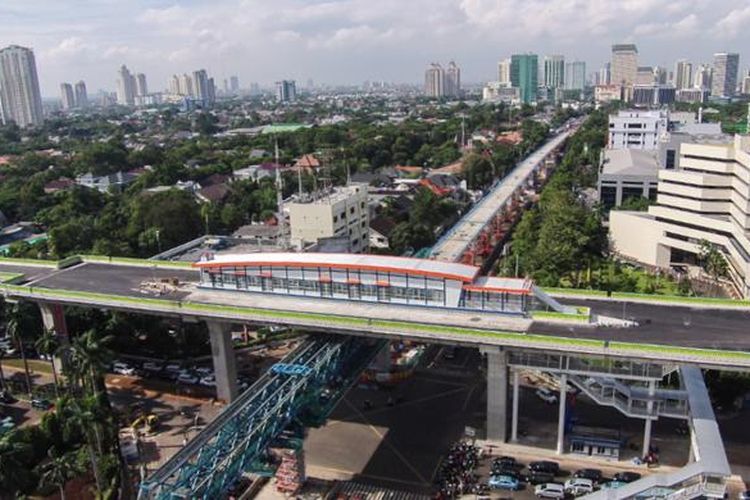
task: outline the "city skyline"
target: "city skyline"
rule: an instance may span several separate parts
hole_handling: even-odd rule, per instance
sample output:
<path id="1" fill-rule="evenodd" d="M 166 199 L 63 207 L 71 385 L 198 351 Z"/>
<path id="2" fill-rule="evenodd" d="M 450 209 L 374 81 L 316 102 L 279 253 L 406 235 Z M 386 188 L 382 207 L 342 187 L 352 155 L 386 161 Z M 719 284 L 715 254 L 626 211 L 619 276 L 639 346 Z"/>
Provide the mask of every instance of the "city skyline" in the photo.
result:
<path id="1" fill-rule="evenodd" d="M 320 1 L 283 0 L 272 5 L 255 0 L 224 0 L 205 5 L 194 2 L 135 1 L 124 5 L 99 1 L 79 9 L 46 0 L 32 6 L 18 3 L 0 8 L 0 19 L 6 21 L 2 45 L 17 44 L 34 48 L 44 97 L 58 96 L 60 82 L 86 80 L 91 91 L 116 88 L 112 75 L 123 63 L 146 74 L 154 91 L 166 88 L 171 75 L 184 73 L 188 68 L 203 67 L 221 80 L 237 74 L 242 82 L 260 82 L 267 86 L 284 77 L 333 84 L 357 84 L 367 79 L 419 84 L 422 79 L 425 60 L 460 60 L 463 81 L 479 83 L 494 79 L 497 61 L 513 53 L 564 54 L 567 60 L 584 60 L 590 70 L 609 60 L 611 44 L 636 42 L 642 63 L 673 68 L 676 60 L 687 59 L 695 65 L 712 61 L 714 52 L 740 52 L 741 72 L 750 58 L 746 43 L 742 43 L 741 29 L 750 19 L 750 9 L 727 0 L 710 3 L 700 0 L 665 7 L 656 0 L 643 0 L 626 4 L 610 1 L 578 3 L 566 0 L 556 2 L 473 0 L 458 2 L 417 0 L 406 5 L 392 0 L 371 4 L 360 0 Z"/>

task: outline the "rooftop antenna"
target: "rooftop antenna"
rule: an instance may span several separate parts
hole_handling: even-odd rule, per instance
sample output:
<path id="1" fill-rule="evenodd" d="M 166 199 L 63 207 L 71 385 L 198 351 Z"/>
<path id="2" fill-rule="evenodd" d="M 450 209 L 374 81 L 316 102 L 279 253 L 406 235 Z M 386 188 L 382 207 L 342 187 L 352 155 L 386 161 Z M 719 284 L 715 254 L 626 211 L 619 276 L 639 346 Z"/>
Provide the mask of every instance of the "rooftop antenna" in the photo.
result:
<path id="1" fill-rule="evenodd" d="M 283 246 L 285 247 L 286 233 L 286 223 L 283 208 L 283 186 L 281 174 L 279 166 L 279 153 L 278 140 L 276 136 L 274 136 L 275 148 L 275 160 L 276 164 L 275 173 L 275 185 L 277 193 L 277 200 L 278 222 L 280 237 Z"/>

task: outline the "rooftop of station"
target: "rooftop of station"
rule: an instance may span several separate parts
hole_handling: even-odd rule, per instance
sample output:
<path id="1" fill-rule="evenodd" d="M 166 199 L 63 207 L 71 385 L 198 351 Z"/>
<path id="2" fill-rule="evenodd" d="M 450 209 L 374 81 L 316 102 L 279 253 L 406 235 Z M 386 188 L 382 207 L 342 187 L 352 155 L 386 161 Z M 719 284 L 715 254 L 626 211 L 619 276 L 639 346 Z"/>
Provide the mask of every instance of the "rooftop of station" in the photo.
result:
<path id="1" fill-rule="evenodd" d="M 411 274 L 448 279 L 453 279 L 465 282 L 473 282 L 481 269 L 477 267 L 458 263 L 402 257 L 375 255 L 336 253 L 298 253 L 281 252 L 277 253 L 223 254 L 196 263 L 195 267 L 208 268 L 239 266 L 253 267 L 254 266 L 325 267 Z"/>

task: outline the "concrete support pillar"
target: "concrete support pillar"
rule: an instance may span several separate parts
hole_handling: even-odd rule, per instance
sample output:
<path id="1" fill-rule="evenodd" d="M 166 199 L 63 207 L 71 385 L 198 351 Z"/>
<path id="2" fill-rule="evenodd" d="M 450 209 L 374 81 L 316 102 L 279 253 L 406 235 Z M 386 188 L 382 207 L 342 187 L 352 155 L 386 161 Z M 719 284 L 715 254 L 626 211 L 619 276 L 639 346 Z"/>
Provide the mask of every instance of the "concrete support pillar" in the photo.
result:
<path id="1" fill-rule="evenodd" d="M 519 395 L 520 375 L 518 370 L 513 370 L 513 386 L 512 399 L 511 442 L 517 442 L 518 438 L 518 422 L 519 400 Z"/>
<path id="2" fill-rule="evenodd" d="M 377 354 L 372 364 L 375 369 L 382 372 L 389 372 L 391 368 L 390 342 L 388 342 Z"/>
<path id="3" fill-rule="evenodd" d="M 215 374 L 216 384 L 217 398 L 228 403 L 232 402 L 238 394 L 237 377 L 235 357 L 231 336 L 231 331 L 230 324 L 214 320 L 206 322 L 208 327 L 210 339 L 213 364 Z"/>
<path id="4" fill-rule="evenodd" d="M 649 417 L 645 420 L 644 431 L 643 449 L 642 453 L 644 457 L 649 453 L 651 438 L 652 424 L 652 420 L 650 417 L 654 409 L 654 404 L 653 397 L 655 396 L 656 386 L 656 381 L 654 380 L 649 381 L 648 390 L 649 400 L 647 403 L 647 413 Z"/>
<path id="5" fill-rule="evenodd" d="M 485 351 L 487 358 L 487 439 L 495 441 L 505 442 L 507 431 L 507 395 L 508 375 L 507 352 L 497 349 L 489 349 Z"/>
<path id="6" fill-rule="evenodd" d="M 38 303 L 41 314 L 44 330 L 53 331 L 57 336 L 60 347 L 67 347 L 70 342 L 62 304 L 42 303 Z M 57 373 L 62 373 L 64 361 L 60 356 L 56 355 L 53 358 L 53 363 Z"/>
<path id="7" fill-rule="evenodd" d="M 557 443 L 556 450 L 557 454 L 562 454 L 564 451 L 565 423 L 566 416 L 567 384 L 567 374 L 562 374 L 560 378 L 559 405 L 558 424 Z"/>

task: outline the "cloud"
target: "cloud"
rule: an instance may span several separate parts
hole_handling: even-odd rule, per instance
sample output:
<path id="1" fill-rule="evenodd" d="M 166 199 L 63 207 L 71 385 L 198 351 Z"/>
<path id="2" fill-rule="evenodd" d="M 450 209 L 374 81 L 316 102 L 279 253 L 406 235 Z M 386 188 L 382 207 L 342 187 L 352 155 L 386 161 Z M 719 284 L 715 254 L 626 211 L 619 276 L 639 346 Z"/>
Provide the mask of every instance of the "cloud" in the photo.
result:
<path id="1" fill-rule="evenodd" d="M 747 33 L 747 28 L 750 23 L 750 5 L 743 8 L 734 9 L 719 20 L 716 24 L 715 34 L 721 38 L 734 37 L 742 33 Z M 745 39 L 745 44 L 747 44 L 747 39 Z"/>

